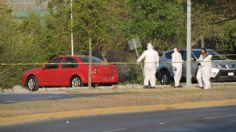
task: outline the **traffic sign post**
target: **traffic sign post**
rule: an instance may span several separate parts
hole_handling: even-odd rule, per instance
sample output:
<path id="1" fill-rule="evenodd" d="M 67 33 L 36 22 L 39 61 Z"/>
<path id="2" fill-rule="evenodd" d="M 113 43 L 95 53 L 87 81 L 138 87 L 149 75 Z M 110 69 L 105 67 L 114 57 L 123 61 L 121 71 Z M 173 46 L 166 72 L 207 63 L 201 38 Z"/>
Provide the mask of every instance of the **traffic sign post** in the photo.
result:
<path id="1" fill-rule="evenodd" d="M 137 37 L 136 38 L 132 38 L 132 39 L 128 41 L 130 42 L 128 42 L 130 50 L 135 50 L 137 57 L 138 59 L 139 57 L 139 56 L 137 48 L 140 47 L 141 47 L 141 42 L 139 38 Z M 141 62 L 140 64 L 142 71 L 143 75 L 144 73 L 143 67 Z"/>

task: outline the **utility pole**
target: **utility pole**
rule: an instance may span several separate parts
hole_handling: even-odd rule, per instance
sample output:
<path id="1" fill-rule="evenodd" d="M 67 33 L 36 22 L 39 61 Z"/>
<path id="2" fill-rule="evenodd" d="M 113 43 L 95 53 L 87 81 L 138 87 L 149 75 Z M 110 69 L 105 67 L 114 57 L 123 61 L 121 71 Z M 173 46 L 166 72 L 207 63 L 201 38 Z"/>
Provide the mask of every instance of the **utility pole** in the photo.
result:
<path id="1" fill-rule="evenodd" d="M 91 88 L 92 86 L 92 40 L 93 39 L 89 38 L 89 63 L 88 76 L 88 87 Z"/>
<path id="2" fill-rule="evenodd" d="M 187 59 L 186 66 L 187 64 L 186 80 L 186 85 L 187 87 L 191 86 L 192 82 L 191 83 L 192 78 L 191 71 L 191 50 L 192 52 L 191 45 L 191 0 L 187 0 Z"/>
<path id="3" fill-rule="evenodd" d="M 71 54 L 73 57 L 74 53 L 74 47 L 73 34 L 73 0 L 70 0 L 71 14 L 71 23 L 70 21 L 71 25 Z"/>

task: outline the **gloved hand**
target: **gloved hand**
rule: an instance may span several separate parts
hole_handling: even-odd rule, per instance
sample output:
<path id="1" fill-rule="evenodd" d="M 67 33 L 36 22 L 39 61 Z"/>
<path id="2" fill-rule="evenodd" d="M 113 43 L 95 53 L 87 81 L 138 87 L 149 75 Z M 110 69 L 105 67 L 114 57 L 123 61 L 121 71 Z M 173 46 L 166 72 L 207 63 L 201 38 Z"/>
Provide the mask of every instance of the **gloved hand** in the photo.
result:
<path id="1" fill-rule="evenodd" d="M 176 67 L 172 67 L 173 72 L 174 71 L 177 71 L 177 68 Z"/>
<path id="2" fill-rule="evenodd" d="M 160 68 L 159 67 L 159 64 L 156 64 L 156 69 Z"/>
<path id="3" fill-rule="evenodd" d="M 138 61 L 135 63 L 139 64 L 141 62 Z"/>

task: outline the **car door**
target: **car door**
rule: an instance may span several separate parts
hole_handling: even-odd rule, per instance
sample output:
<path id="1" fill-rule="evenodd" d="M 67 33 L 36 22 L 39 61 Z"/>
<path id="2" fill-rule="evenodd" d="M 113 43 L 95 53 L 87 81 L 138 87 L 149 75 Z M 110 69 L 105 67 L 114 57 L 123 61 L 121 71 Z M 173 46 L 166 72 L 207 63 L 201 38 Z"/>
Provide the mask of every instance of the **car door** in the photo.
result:
<path id="1" fill-rule="evenodd" d="M 186 50 L 183 50 L 181 53 L 183 61 L 184 61 L 183 65 L 182 69 L 183 67 L 182 72 L 182 77 L 186 77 L 187 67 L 187 63 L 189 63 L 185 60 L 187 60 L 187 54 Z M 192 77 L 196 77 L 195 76 L 197 68 L 196 58 L 192 55 L 194 54 L 191 54 L 191 71 Z"/>
<path id="2" fill-rule="evenodd" d="M 196 76 L 198 68 L 198 64 L 197 60 L 199 59 L 201 52 L 201 50 L 193 50 L 192 53 L 193 62 L 192 60 L 193 64 L 192 62 L 192 74 L 194 79 L 196 79 Z"/>
<path id="3" fill-rule="evenodd" d="M 184 77 L 185 79 L 186 75 L 186 69 L 187 71 L 186 67 L 187 69 L 186 55 L 186 50 L 182 50 L 181 53 L 183 61 L 184 61 L 182 67 L 182 77 Z"/>
<path id="4" fill-rule="evenodd" d="M 68 86 L 70 84 L 70 80 L 72 76 L 77 74 L 77 72 L 79 72 L 77 68 L 78 68 L 78 64 L 76 60 L 75 59 L 70 57 L 66 57 L 63 61 L 59 74 L 59 80 L 61 81 L 59 81 L 62 86 Z"/>
<path id="5" fill-rule="evenodd" d="M 62 60 L 62 58 L 54 58 L 56 59 L 51 59 L 53 60 L 49 61 L 49 63 L 44 66 L 42 70 L 39 74 L 38 76 L 38 80 L 39 80 L 41 85 L 44 86 L 59 86 L 58 84 L 59 80 L 58 76 L 60 63 Z"/>

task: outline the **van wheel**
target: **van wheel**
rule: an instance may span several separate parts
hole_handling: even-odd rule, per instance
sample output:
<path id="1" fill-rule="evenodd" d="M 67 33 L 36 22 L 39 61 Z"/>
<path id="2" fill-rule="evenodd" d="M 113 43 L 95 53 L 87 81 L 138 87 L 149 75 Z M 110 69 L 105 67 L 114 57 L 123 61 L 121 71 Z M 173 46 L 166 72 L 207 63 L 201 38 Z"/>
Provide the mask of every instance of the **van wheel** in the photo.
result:
<path id="1" fill-rule="evenodd" d="M 78 76 L 75 76 L 71 78 L 71 82 L 70 83 L 72 88 L 80 87 L 83 86 L 83 82 L 81 80 Z"/>
<path id="2" fill-rule="evenodd" d="M 160 74 L 160 83 L 163 85 L 169 85 L 171 81 L 171 78 L 169 72 L 165 71 L 161 71 Z"/>
<path id="3" fill-rule="evenodd" d="M 31 91 L 37 91 L 39 88 L 38 82 L 36 78 L 37 77 L 31 76 L 29 78 L 28 76 L 27 83 L 27 89 Z"/>

